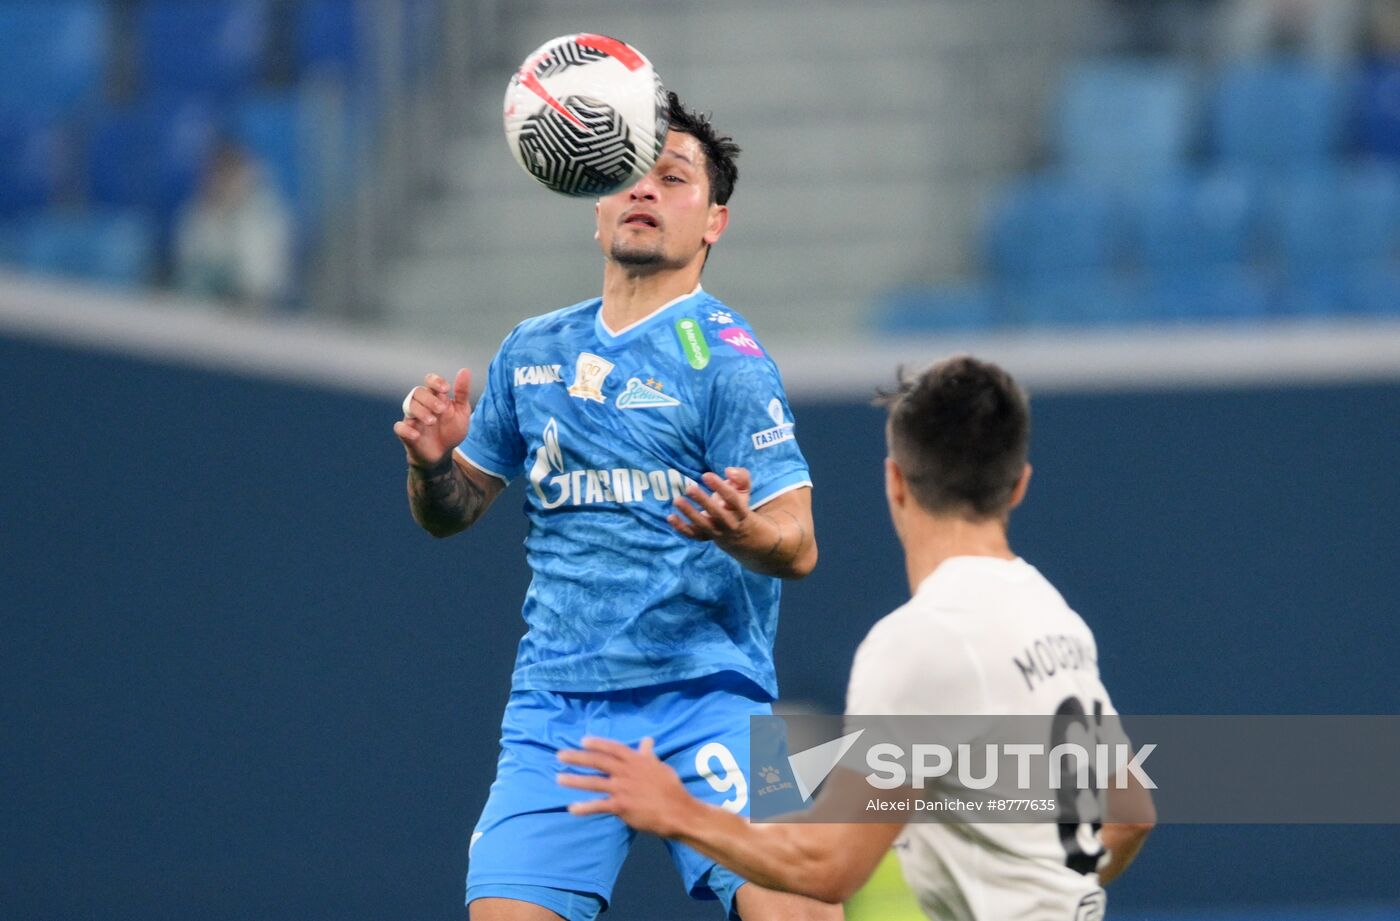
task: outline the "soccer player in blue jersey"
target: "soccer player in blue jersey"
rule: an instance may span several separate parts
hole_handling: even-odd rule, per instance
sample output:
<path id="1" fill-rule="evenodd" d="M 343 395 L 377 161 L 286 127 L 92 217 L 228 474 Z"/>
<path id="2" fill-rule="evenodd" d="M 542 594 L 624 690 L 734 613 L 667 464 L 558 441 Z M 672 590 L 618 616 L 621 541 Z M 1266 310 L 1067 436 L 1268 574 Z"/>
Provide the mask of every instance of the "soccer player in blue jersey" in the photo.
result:
<path id="1" fill-rule="evenodd" d="M 671 128 L 654 170 L 632 188 L 598 200 L 595 233 L 604 257 L 603 296 L 520 323 L 499 348 L 474 412 L 467 401 L 471 375 L 463 368 L 452 384 L 433 374 L 405 400 L 405 417 L 393 427 L 408 452 L 410 505 L 415 519 L 434 536 L 446 537 L 470 527 L 516 475 L 527 477 L 527 557 L 534 575 L 522 609 L 528 628 L 518 650 L 495 781 L 471 839 L 467 897 L 472 921 L 590 921 L 604 909 L 634 833 L 613 815 L 580 821 L 569 814 L 570 792 L 556 785 L 558 751 L 577 747 L 586 734 L 638 742 L 647 736 L 695 795 L 742 816 L 748 812 L 748 717 L 768 713 L 777 692 L 772 656 L 781 580 L 809 574 L 817 559 L 808 473 L 778 371 L 742 317 L 700 287 L 701 268 L 726 229 L 739 149 L 671 95 Z M 753 921 L 833 921 L 840 908 L 757 887 L 683 845 L 667 844 L 687 891 L 697 898 L 718 898 L 731 916 Z"/>

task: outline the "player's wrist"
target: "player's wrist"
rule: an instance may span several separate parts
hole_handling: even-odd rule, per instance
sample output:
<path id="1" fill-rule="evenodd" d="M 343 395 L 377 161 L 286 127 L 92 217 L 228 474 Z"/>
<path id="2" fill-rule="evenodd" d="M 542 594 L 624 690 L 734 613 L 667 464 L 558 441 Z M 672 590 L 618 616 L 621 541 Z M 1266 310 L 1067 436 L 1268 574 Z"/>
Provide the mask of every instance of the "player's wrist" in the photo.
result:
<path id="1" fill-rule="evenodd" d="M 675 797 L 674 806 L 667 811 L 666 822 L 656 831 L 659 836 L 670 839 L 684 839 L 697 840 L 703 837 L 704 823 L 712 807 L 683 790 L 682 795 Z"/>
<path id="2" fill-rule="evenodd" d="M 434 478 L 445 475 L 455 469 L 455 462 L 453 456 L 454 451 L 450 448 L 438 459 L 430 462 L 410 457 L 409 466 L 411 471 L 426 479 Z"/>

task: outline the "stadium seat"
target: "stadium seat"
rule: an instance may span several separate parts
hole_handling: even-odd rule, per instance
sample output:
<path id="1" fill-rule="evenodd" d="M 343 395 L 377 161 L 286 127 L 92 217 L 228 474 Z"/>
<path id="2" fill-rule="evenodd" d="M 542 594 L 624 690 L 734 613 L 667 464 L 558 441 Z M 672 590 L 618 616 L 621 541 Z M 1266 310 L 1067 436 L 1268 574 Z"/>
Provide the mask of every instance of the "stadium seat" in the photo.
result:
<path id="1" fill-rule="evenodd" d="M 214 108 L 195 98 L 156 94 L 137 106 L 100 113 L 93 126 L 86 155 L 91 197 L 100 204 L 121 207 L 141 206 L 153 209 L 164 223 L 192 195 L 205 164 L 223 128 Z"/>
<path id="2" fill-rule="evenodd" d="M 1389 159 L 1400 161 L 1400 56 L 1373 62 L 1365 71 L 1358 99 L 1358 121 L 1361 146 L 1367 152 Z"/>
<path id="3" fill-rule="evenodd" d="M 1272 225 L 1277 231 L 1279 246 L 1290 276 L 1339 270 L 1355 263 L 1382 260 L 1400 253 L 1400 170 L 1389 166 L 1360 166 L 1342 169 L 1327 169 L 1295 176 L 1277 186 Z"/>
<path id="4" fill-rule="evenodd" d="M 157 246 L 155 229 L 149 220 L 139 214 L 128 212 L 99 213 L 95 214 L 52 212 L 33 218 L 23 230 L 19 250 L 23 266 L 30 271 L 120 286 L 136 286 L 149 281 L 154 266 Z"/>
<path id="5" fill-rule="evenodd" d="M 1028 282 L 1013 283 L 1000 289 L 999 294 L 1005 303 L 1009 317 L 1019 323 L 1031 326 L 1075 326 L 1124 325 L 1150 319 L 1150 315 L 1144 308 L 1130 284 L 1106 273 L 1092 272 L 1041 278 Z"/>
<path id="6" fill-rule="evenodd" d="M 251 89 L 259 78 L 268 36 L 269 13 L 266 0 L 151 0 L 139 12 L 137 23 L 142 69 L 148 89 L 229 97 Z"/>
<path id="7" fill-rule="evenodd" d="M 877 330 L 891 336 L 942 332 L 985 330 L 995 326 L 1001 316 L 996 299 L 990 288 L 977 284 L 932 287 L 912 286 L 890 291 L 881 297 L 877 310 Z"/>
<path id="8" fill-rule="evenodd" d="M 110 39 L 107 6 L 95 0 L 46 0 L 42 2 L 0 3 L 0 110 L 61 117 L 97 95 L 101 85 Z"/>
<path id="9" fill-rule="evenodd" d="M 363 45 L 369 37 L 368 31 L 361 28 L 360 0 L 307 0 L 297 7 L 296 48 L 298 67 L 301 73 L 329 73 L 347 82 L 351 79 L 357 64 L 368 59 L 371 51 Z"/>
<path id="10" fill-rule="evenodd" d="M 312 161 L 306 148 L 309 138 L 304 112 L 295 94 L 261 96 L 248 100 L 235 108 L 229 133 L 263 164 L 302 225 L 316 212 L 314 197 L 316 182 L 306 169 Z"/>
<path id="11" fill-rule="evenodd" d="M 68 134 L 59 123 L 34 116 L 18 115 L 0 115 L 0 215 L 12 215 L 51 203 L 60 192 L 69 165 L 70 147 Z"/>
<path id="12" fill-rule="evenodd" d="M 1163 177 L 1146 184 L 1130 201 L 1131 236 L 1143 266 L 1150 274 L 1169 274 L 1185 270 L 1245 263 L 1253 257 L 1257 207 L 1251 184 L 1236 176 L 1221 172 L 1206 174 L 1192 172 Z"/>
<path id="13" fill-rule="evenodd" d="M 1193 107 L 1190 71 L 1177 64 L 1137 60 L 1117 60 L 1084 64 L 1068 75 L 1056 113 L 1055 137 L 1060 160 L 1068 171 L 1100 180 L 1129 182 L 1139 178 L 1172 171 L 1184 162 L 1191 144 Z"/>
<path id="14" fill-rule="evenodd" d="M 1222 74 L 1215 92 L 1211 114 L 1214 148 L 1226 165 L 1271 170 L 1287 170 L 1324 163 L 1338 150 L 1348 117 L 1347 92 L 1351 74 L 1298 61 L 1279 60 L 1233 65 Z"/>
<path id="15" fill-rule="evenodd" d="M 1121 240 L 1115 203 L 1100 187 L 1059 176 L 1038 176 L 1013 182 L 993 207 L 984 244 L 984 259 L 998 281 L 1020 283 L 1072 273 L 1087 273 L 1109 268 L 1116 258 Z"/>
<path id="16" fill-rule="evenodd" d="M 1250 268 L 1236 265 L 1196 268 L 1151 275 L 1146 278 L 1142 295 L 1143 310 L 1154 319 L 1168 321 L 1205 321 L 1229 319 L 1250 320 L 1262 318 L 1271 312 L 1273 301 L 1269 285 L 1258 272 Z"/>
<path id="17" fill-rule="evenodd" d="M 1355 314 L 1400 317 L 1400 267 L 1393 263 L 1376 263 L 1358 267 L 1348 274 L 1344 296 L 1347 309 Z"/>

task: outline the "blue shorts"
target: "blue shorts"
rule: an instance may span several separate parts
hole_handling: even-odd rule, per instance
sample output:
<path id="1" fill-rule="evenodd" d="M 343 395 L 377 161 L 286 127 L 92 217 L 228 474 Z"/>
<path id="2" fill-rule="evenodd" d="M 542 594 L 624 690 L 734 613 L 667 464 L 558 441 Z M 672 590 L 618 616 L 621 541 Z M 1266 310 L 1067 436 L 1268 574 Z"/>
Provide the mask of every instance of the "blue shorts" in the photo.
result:
<path id="1" fill-rule="evenodd" d="M 567 812 L 568 804 L 601 795 L 558 786 L 556 777 L 565 767 L 556 759 L 560 749 L 577 748 L 583 736 L 607 737 L 635 746 L 646 736 L 654 738 L 656 754 L 676 770 L 693 796 L 741 815 L 748 815 L 749 716 L 771 714 L 771 707 L 760 690 L 746 680 L 729 673 L 648 688 L 592 693 L 512 691 L 505 711 L 497 775 L 471 839 L 466 901 L 495 896 L 537 903 L 572 921 L 592 921 L 609 903 L 614 883 L 636 833 L 613 815 L 578 817 Z M 719 899 L 732 917 L 734 895 L 744 880 L 690 848 L 668 841 L 667 846 L 687 892 L 695 899 Z"/>

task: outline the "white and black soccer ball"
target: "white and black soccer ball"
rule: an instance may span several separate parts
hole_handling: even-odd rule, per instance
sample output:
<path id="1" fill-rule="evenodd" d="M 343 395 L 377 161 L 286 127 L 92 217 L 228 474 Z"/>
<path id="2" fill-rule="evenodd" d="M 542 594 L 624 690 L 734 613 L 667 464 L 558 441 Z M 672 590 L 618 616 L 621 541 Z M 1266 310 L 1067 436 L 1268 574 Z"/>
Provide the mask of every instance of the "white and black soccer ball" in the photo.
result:
<path id="1" fill-rule="evenodd" d="M 660 79 L 644 54 L 619 39 L 586 33 L 559 37 L 547 42 L 529 56 L 509 82 L 504 101 L 505 134 L 512 153 L 524 170 L 552 190 L 571 196 L 602 196 L 624 189 L 644 177 L 651 169 L 664 144 L 669 122 L 667 99 Z"/>

